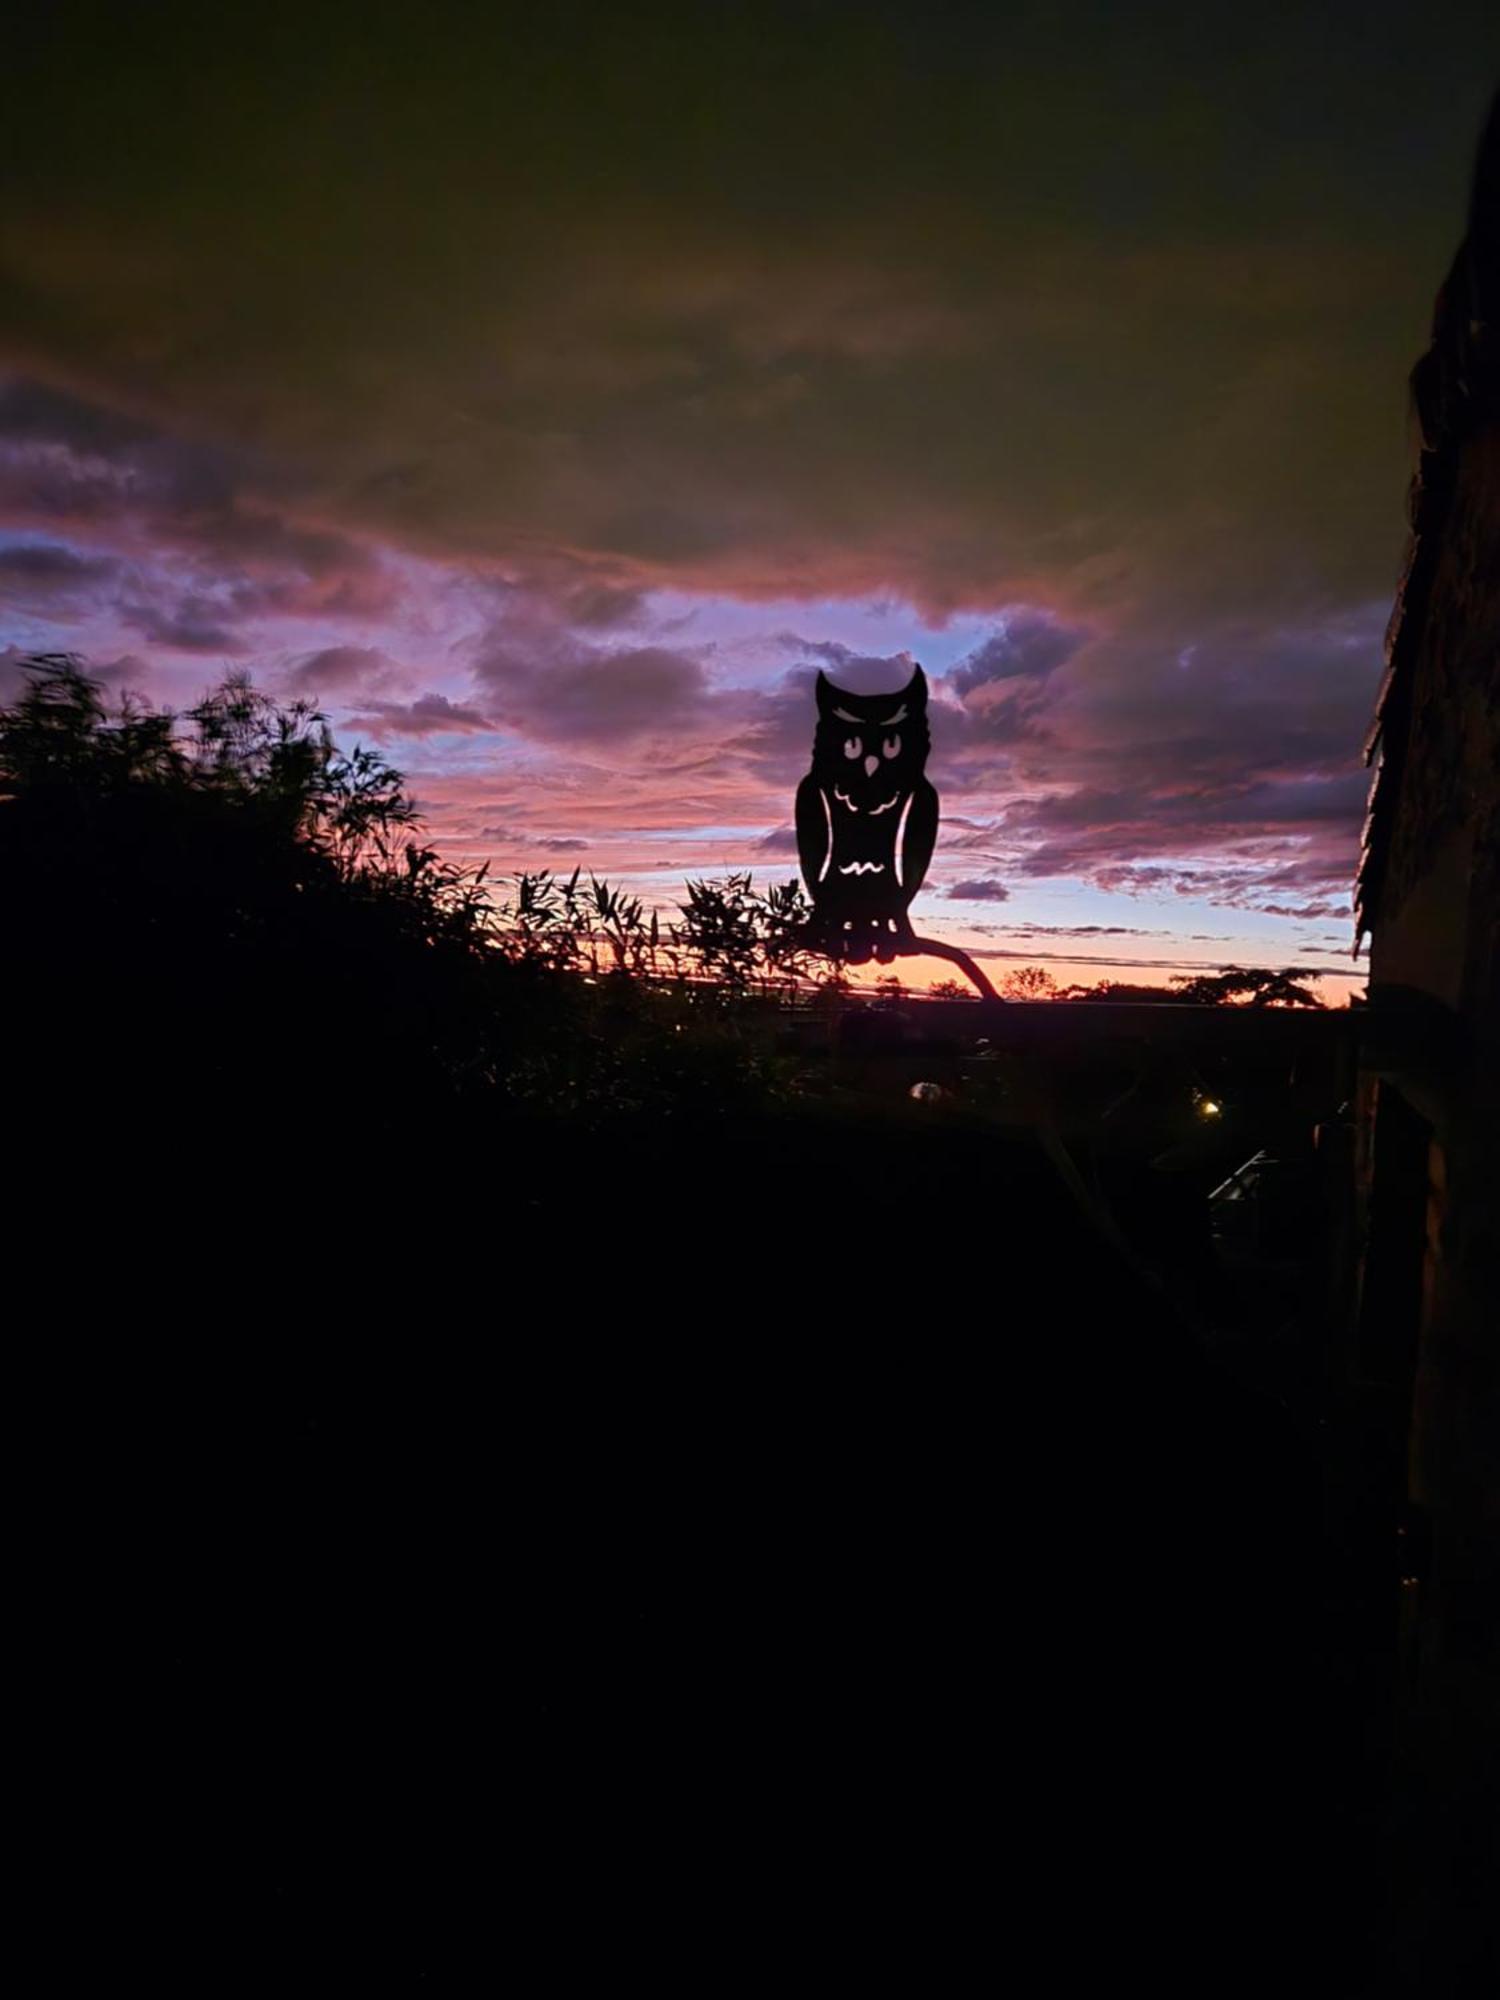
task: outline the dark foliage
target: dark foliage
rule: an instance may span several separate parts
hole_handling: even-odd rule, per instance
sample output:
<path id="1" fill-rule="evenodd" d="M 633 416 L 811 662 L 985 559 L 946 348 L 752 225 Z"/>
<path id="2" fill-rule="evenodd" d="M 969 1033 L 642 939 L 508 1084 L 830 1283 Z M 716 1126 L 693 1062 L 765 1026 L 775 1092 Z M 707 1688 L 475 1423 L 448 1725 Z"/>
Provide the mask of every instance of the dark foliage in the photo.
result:
<path id="1" fill-rule="evenodd" d="M 127 700 L 114 717 L 74 661 L 41 660 L 20 703 L 0 718 L 0 915 L 15 970 L 13 993 L 26 1046 L 59 1090 L 78 1089 L 92 1101 L 170 1107 L 193 1128 L 250 1108 L 273 1119 L 334 1074 L 377 1102 L 457 1083 L 482 1056 L 476 911 L 466 883 L 405 834 L 415 818 L 396 775 L 366 751 L 340 756 L 318 714 L 302 706 L 281 711 L 242 680 L 230 681 L 180 721 Z"/>
<path id="2" fill-rule="evenodd" d="M 98 1556 L 102 1629 L 150 1634 L 125 1665 L 99 1754 L 123 1800 L 160 1792 L 155 1743 L 185 1733 L 198 1783 L 232 1799 L 250 1851 L 227 1873 L 208 1846 L 170 1891 L 229 1936 L 230 1872 L 257 1883 L 256 1948 L 284 1972 L 351 1881 L 378 1902 L 339 1938 L 425 1968 L 443 1943 L 387 1944 L 411 1871 L 387 1824 L 421 1825 L 431 1769 L 527 1783 L 524 1894 L 567 1932 L 578 1797 L 611 1858 L 639 1844 L 652 1811 L 696 1827 L 709 1789 L 816 1880 L 827 1859 L 799 1804 L 811 1770 L 882 1846 L 886 1820 L 936 1827 L 933 1872 L 946 1885 L 978 1867 L 968 1804 L 924 1774 L 965 1771 L 1009 1709 L 1044 1726 L 1003 1761 L 1039 1840 L 1113 1882 L 1149 1794 L 1160 1823 L 1144 1884 L 1127 1872 L 1109 1921 L 1151 1931 L 1162 1871 L 1210 1940 L 1230 1934 L 1252 1901 L 1295 1937 L 1306 1782 L 1296 1778 L 1310 1483 L 1301 1443 L 1283 1412 L 1241 1391 L 1196 1350 L 1167 1298 L 1101 1236 L 1022 1123 L 1000 1124 L 984 1096 L 803 1089 L 808 1054 L 777 1052 L 787 1013 L 766 991 L 800 972 L 797 894 L 695 884 L 671 936 L 604 883 L 527 877 L 500 903 L 425 847 L 398 775 L 371 752 L 339 753 L 319 716 L 230 682 L 181 721 L 130 705 L 112 714 L 74 661 L 48 660 L 0 727 L 0 927 L 9 948 L 21 1235 L 82 1338 L 65 1412 L 71 1436 L 92 1410 L 78 1547 Z M 489 1907 L 493 1825 L 453 1825 L 459 1902 Z M 92 1654 L 75 1675 L 80 1716 L 100 1711 Z M 902 1030 L 900 994 L 877 1017 Z"/>
<path id="3" fill-rule="evenodd" d="M 1258 968 L 1227 968 L 1214 975 L 1177 975 L 1174 979 L 1178 998 L 1185 1003 L 1201 1005 L 1246 1004 L 1257 1007 L 1286 1007 L 1321 1008 L 1324 1004 L 1305 983 L 1318 975 L 1314 971 L 1293 967 L 1278 971 Z"/>
<path id="4" fill-rule="evenodd" d="M 760 958 L 761 923 L 790 923 L 784 899 L 733 898 L 744 937 L 691 916 L 682 957 L 634 901 L 600 882 L 523 876 L 497 907 L 481 871 L 459 871 L 426 845 L 399 773 L 368 748 L 339 752 L 320 713 L 301 703 L 282 709 L 242 679 L 230 679 L 182 719 L 126 699 L 114 714 L 75 659 L 37 659 L 25 694 L 0 720 L 0 919 L 12 954 L 14 1023 L 52 1093 L 77 1093 L 93 1109 L 131 1107 L 132 1121 L 169 1112 L 202 1143 L 220 1118 L 243 1149 L 247 1126 L 284 1117 L 289 1135 L 308 1118 L 310 1098 L 338 1090 L 357 1131 L 408 1130 L 413 1117 L 476 1094 L 497 1109 L 613 1112 L 645 1109 L 665 1098 L 735 1103 L 764 1086 L 763 1065 L 740 1039 L 679 997 L 667 1022 L 661 995 L 618 975 L 679 973 L 691 963 L 740 987 L 788 962 L 789 945 Z"/>

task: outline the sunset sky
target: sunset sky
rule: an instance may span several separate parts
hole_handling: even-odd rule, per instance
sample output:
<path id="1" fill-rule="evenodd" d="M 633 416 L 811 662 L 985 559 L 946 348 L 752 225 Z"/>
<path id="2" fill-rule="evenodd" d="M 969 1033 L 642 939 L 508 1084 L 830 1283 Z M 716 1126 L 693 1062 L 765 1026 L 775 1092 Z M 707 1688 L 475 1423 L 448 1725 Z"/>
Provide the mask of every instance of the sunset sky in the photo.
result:
<path id="1" fill-rule="evenodd" d="M 1462 227 L 1469 165 L 1500 54 L 1493 6 L 714 5 L 30 7 L 6 31 L 0 240 L 0 673 L 8 697 L 24 653 L 75 650 L 112 684 L 183 704 L 231 667 L 278 695 L 316 695 L 343 742 L 378 741 L 406 773 L 444 847 L 501 871 L 580 863 L 670 906 L 685 873 L 792 874 L 791 797 L 811 746 L 814 672 L 864 691 L 928 670 L 943 827 L 918 927 L 1075 978 L 1243 962 L 1350 968 L 1348 894 L 1366 783 L 1359 758 L 1403 549 L 1410 452 L 1405 383 Z"/>

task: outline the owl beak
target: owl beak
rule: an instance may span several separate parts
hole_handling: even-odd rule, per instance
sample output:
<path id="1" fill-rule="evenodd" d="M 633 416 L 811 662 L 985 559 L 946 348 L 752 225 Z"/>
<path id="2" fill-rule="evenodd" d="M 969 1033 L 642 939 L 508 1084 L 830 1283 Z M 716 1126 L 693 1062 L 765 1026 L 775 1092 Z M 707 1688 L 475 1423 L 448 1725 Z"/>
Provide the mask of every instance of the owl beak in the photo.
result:
<path id="1" fill-rule="evenodd" d="M 873 776 L 879 767 L 879 758 L 872 755 L 867 755 L 864 760 L 864 767 L 867 778 Z"/>

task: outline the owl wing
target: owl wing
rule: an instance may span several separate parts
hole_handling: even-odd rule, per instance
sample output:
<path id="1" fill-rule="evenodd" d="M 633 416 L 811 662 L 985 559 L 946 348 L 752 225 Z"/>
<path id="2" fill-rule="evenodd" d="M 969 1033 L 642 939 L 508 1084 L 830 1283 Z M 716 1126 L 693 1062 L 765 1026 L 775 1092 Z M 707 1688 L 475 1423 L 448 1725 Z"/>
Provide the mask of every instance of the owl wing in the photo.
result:
<path id="1" fill-rule="evenodd" d="M 795 824 L 800 868 L 809 894 L 814 901 L 818 899 L 820 883 L 829 858 L 831 835 L 828 813 L 819 784 L 810 773 L 798 786 L 795 805 Z"/>
<path id="2" fill-rule="evenodd" d="M 923 779 L 914 789 L 909 811 L 905 815 L 900 859 L 902 895 L 908 905 L 922 885 L 935 845 L 939 819 L 938 796 L 933 786 Z"/>

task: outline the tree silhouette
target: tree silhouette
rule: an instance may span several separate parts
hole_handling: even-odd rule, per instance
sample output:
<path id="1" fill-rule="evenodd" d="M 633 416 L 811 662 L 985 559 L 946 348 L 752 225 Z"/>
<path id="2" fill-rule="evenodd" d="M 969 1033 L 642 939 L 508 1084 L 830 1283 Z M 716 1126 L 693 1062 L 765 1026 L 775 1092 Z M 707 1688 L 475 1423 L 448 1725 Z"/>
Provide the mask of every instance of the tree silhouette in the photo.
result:
<path id="1" fill-rule="evenodd" d="M 1045 1000 L 1057 997 L 1058 991 L 1056 979 L 1043 968 L 1033 965 L 1025 965 L 1008 972 L 1002 979 L 1001 990 L 1006 998 L 1014 1000 Z"/>
<path id="2" fill-rule="evenodd" d="M 387 1093 L 429 1090 L 472 1067 L 479 1020 L 472 990 L 484 953 L 480 884 L 408 836 L 417 820 L 398 773 L 373 752 L 338 753 L 321 715 L 303 703 L 283 709 L 235 676 L 182 718 L 125 696 L 111 713 L 98 683 L 69 655 L 34 660 L 20 699 L 0 719 L 0 917 L 13 965 L 12 998 L 37 1046 L 57 1050 L 56 1088 L 98 1075 L 98 1087 L 143 1101 L 154 1076 L 173 1068 L 224 1079 L 241 1064 L 297 1074 L 315 1037 L 335 1029 L 347 1060 L 377 1062 Z M 115 1049 L 106 1072 L 87 1054 L 107 1031 Z"/>
<path id="3" fill-rule="evenodd" d="M 1257 1007 L 1288 1007 L 1321 1008 L 1325 1003 L 1304 983 L 1318 976 L 1313 970 L 1293 967 L 1276 971 L 1260 968 L 1227 968 L 1214 975 L 1174 975 L 1173 981 L 1179 1000 L 1194 1005 L 1248 1004 Z"/>

